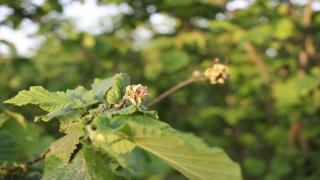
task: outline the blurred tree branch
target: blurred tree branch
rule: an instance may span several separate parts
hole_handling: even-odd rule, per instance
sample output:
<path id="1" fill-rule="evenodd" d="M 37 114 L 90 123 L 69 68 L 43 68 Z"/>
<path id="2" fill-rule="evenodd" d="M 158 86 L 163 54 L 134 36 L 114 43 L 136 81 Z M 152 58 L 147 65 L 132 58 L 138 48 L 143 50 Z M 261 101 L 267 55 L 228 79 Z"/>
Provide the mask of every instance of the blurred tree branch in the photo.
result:
<path id="1" fill-rule="evenodd" d="M 292 4 L 290 0 L 288 0 L 286 1 L 289 7 L 290 13 L 292 18 L 295 18 L 296 16 L 296 9 L 293 4 Z"/>
<path id="2" fill-rule="evenodd" d="M 295 143 L 295 140 L 298 139 L 299 141 L 300 146 L 303 151 L 308 151 L 309 147 L 308 142 L 303 133 L 303 128 L 301 122 L 300 123 L 301 120 L 297 121 L 299 122 L 292 123 L 289 132 L 288 145 L 289 147 L 293 147 Z M 313 56 L 314 50 L 315 52 L 314 47 L 312 43 L 312 40 L 306 32 L 304 35 L 305 49 L 301 50 L 299 56 L 299 61 L 300 67 L 298 73 L 299 74 L 305 74 L 308 63 L 308 56 Z M 306 5 L 304 10 L 303 19 L 303 24 L 305 28 L 307 28 L 311 25 L 311 21 L 312 15 L 311 5 L 313 2 L 313 0 L 310 0 Z"/>
<path id="3" fill-rule="evenodd" d="M 306 32 L 304 40 L 305 42 L 305 49 L 306 53 L 310 59 L 315 59 L 315 56 L 316 52 L 315 48 L 313 44 L 312 38 L 311 38 L 309 33 L 307 32 Z M 313 3 L 313 0 L 309 0 L 304 10 L 303 18 L 303 22 L 304 26 L 306 29 L 310 27 L 311 26 L 312 18 L 312 12 L 313 12 L 311 8 L 311 4 Z M 317 63 L 315 64 L 318 64 L 318 61 L 317 60 L 313 60 Z M 308 62 L 308 59 L 307 60 Z"/>
<path id="4" fill-rule="evenodd" d="M 36 163 L 45 158 L 46 154 L 50 151 L 50 147 L 47 148 L 41 153 L 39 157 L 35 158 L 35 159 L 25 163 L 21 165 L 15 166 L 10 166 L 2 168 L 1 169 L 8 171 L 12 171 L 18 169 L 24 169 L 31 165 L 32 165 Z"/>
<path id="5" fill-rule="evenodd" d="M 300 145 L 300 149 L 301 147 L 302 151 L 308 151 L 309 149 L 308 143 L 303 133 L 303 128 L 301 122 L 296 122 L 292 124 L 289 131 L 288 142 L 287 144 L 291 149 L 294 145 L 297 139 Z"/>
<path id="6" fill-rule="evenodd" d="M 267 66 L 261 56 L 260 56 L 251 42 L 245 42 L 244 45 L 245 49 L 249 55 L 249 56 L 251 59 L 255 64 L 258 68 L 260 72 L 260 73 L 268 82 L 269 78 L 269 73 L 267 67 Z"/>
<path id="7" fill-rule="evenodd" d="M 313 0 L 309 0 L 305 7 L 304 12 L 303 19 L 303 23 L 305 27 L 309 27 L 311 24 L 311 20 L 312 12 L 311 5 L 313 2 Z"/>
<path id="8" fill-rule="evenodd" d="M 194 77 L 191 78 L 171 88 L 162 94 L 152 101 L 147 104 L 146 107 L 148 107 L 148 108 L 159 102 L 161 100 L 169 95 L 175 91 L 187 85 L 196 81 L 196 78 Z"/>

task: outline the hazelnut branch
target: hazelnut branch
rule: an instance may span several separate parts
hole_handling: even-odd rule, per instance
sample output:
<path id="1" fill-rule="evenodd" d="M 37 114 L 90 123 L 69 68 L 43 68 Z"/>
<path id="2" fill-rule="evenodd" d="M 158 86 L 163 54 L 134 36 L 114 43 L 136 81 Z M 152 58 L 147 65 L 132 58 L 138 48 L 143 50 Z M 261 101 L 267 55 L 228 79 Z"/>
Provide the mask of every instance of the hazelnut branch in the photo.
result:
<path id="1" fill-rule="evenodd" d="M 19 166 L 9 166 L 1 168 L 2 169 L 8 171 L 10 171 L 18 169 L 22 169 L 26 168 L 31 165 L 32 165 L 45 158 L 46 154 L 50 151 L 50 147 L 47 148 L 43 151 L 39 157 L 35 158 L 35 159 L 25 163 Z"/>
<path id="2" fill-rule="evenodd" d="M 207 79 L 209 79 L 211 84 L 218 84 L 216 83 L 224 84 L 225 82 L 229 77 L 228 71 L 228 67 L 224 65 L 218 63 L 219 61 L 219 59 L 217 57 L 214 61 L 215 63 L 212 68 L 208 68 L 206 69 L 204 74 Z M 169 95 L 175 91 L 187 85 L 197 81 L 201 81 L 203 79 L 200 79 L 201 75 L 202 74 L 198 71 L 194 71 L 193 73 L 193 77 L 171 88 L 152 101 L 147 104 L 146 107 L 148 108 L 157 103 L 161 100 Z"/>
<path id="3" fill-rule="evenodd" d="M 193 77 L 189 79 L 171 88 L 159 96 L 155 99 L 148 103 L 146 106 L 148 108 L 157 103 L 161 100 L 169 95 L 175 91 L 187 85 L 196 81 L 196 79 L 197 78 Z"/>

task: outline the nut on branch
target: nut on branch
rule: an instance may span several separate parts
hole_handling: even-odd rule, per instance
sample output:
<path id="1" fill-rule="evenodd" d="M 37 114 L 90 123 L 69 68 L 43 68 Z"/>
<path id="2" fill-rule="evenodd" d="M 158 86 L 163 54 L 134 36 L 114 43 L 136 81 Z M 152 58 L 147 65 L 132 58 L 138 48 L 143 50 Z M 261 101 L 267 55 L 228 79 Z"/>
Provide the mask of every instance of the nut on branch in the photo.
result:
<path id="1" fill-rule="evenodd" d="M 216 84 L 218 83 L 223 84 L 225 83 L 227 79 L 229 79 L 228 67 L 225 65 L 218 63 L 218 61 L 220 60 L 216 59 L 216 63 L 214 64 L 212 68 L 207 68 L 204 73 L 205 76 L 209 79 L 211 84 Z"/>
<path id="2" fill-rule="evenodd" d="M 126 87 L 126 94 L 124 96 L 125 99 L 130 101 L 131 103 L 136 105 L 140 105 L 141 101 L 146 98 L 149 94 L 148 90 L 146 86 L 143 86 L 140 84 L 136 85 L 131 85 Z"/>

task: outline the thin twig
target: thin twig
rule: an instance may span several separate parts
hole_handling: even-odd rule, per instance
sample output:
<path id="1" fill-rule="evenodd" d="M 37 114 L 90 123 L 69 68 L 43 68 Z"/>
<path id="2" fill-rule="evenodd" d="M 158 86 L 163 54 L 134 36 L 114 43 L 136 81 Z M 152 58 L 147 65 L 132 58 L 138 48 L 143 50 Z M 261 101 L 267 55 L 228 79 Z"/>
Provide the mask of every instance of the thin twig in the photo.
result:
<path id="1" fill-rule="evenodd" d="M 295 18 L 296 16 L 296 9 L 293 4 L 292 4 L 290 0 L 285 1 L 287 2 L 291 15 L 292 18 Z"/>
<path id="2" fill-rule="evenodd" d="M 127 99 L 127 94 L 125 94 L 122 99 L 120 103 L 119 103 L 117 108 L 115 109 L 118 110 L 124 105 L 125 105 L 126 101 L 127 103 L 128 97 Z"/>
<path id="3" fill-rule="evenodd" d="M 313 44 L 313 40 L 311 36 L 308 31 L 304 31 L 306 32 L 305 35 L 304 39 L 305 43 L 305 50 L 308 56 L 309 61 L 311 60 L 316 64 L 318 64 L 318 62 L 316 59 L 315 54 L 316 56 L 316 51 L 314 46 Z M 312 16 L 313 12 L 311 8 L 311 6 L 313 2 L 313 0 L 310 0 L 305 7 L 304 12 L 303 18 L 303 22 L 305 29 L 309 29 L 312 23 Z"/>
<path id="4" fill-rule="evenodd" d="M 289 130 L 289 136 L 288 141 L 287 143 L 288 147 L 292 147 L 295 145 L 295 141 L 298 140 L 302 151 L 307 151 L 309 150 L 309 146 L 308 141 L 304 135 L 303 133 L 303 129 L 302 125 L 301 120 L 298 121 L 292 124 Z M 306 44 L 306 47 L 300 51 L 299 58 L 299 63 L 300 67 L 298 71 L 298 74 L 305 74 L 307 69 L 308 61 L 308 43 L 310 43 L 309 45 L 312 46 L 312 40 L 307 38 L 309 38 L 309 37 L 307 33 L 303 36 L 305 36 L 304 40 Z M 311 18 L 312 14 L 311 5 L 313 1 L 314 0 L 310 0 L 305 7 L 304 12 L 303 19 L 303 23 L 305 28 L 309 27 L 311 24 Z"/>
<path id="5" fill-rule="evenodd" d="M 251 42 L 245 42 L 244 45 L 245 49 L 249 55 L 249 56 L 254 63 L 255 63 L 259 70 L 261 75 L 268 80 L 269 80 L 269 73 L 267 67 L 267 66 L 261 56 L 260 56 L 255 48 Z"/>
<path id="6" fill-rule="evenodd" d="M 289 131 L 288 139 L 287 144 L 288 147 L 293 147 L 295 143 L 296 137 L 297 139 L 297 134 L 299 133 L 301 126 L 300 128 L 301 124 L 298 122 L 294 122 L 296 123 L 291 124 Z"/>
<path id="7" fill-rule="evenodd" d="M 152 101 L 147 104 L 146 107 L 148 108 L 157 103 L 161 100 L 169 95 L 175 91 L 187 85 L 196 81 L 198 79 L 194 77 L 191 78 L 173 87 L 168 90 Z"/>
<path id="8" fill-rule="evenodd" d="M 301 150 L 305 152 L 309 150 L 309 147 L 308 142 L 304 135 L 303 130 L 302 123 L 298 121 L 299 122 L 292 123 L 289 132 L 288 144 L 287 142 L 288 147 L 293 147 L 295 144 L 296 139 L 299 143 Z"/>
<path id="9" fill-rule="evenodd" d="M 16 170 L 17 169 L 22 168 L 22 166 L 26 168 L 31 165 L 32 165 L 45 158 L 46 154 L 50 151 L 50 147 L 47 148 L 41 153 L 39 157 L 35 158 L 35 159 L 25 163 L 23 165 L 19 166 L 10 166 L 2 168 L 1 169 L 8 171 Z"/>
<path id="10" fill-rule="evenodd" d="M 313 0 L 310 0 L 306 5 L 304 9 L 303 22 L 303 23 L 305 27 L 309 27 L 311 25 L 311 21 L 312 11 L 311 6 L 313 2 Z"/>

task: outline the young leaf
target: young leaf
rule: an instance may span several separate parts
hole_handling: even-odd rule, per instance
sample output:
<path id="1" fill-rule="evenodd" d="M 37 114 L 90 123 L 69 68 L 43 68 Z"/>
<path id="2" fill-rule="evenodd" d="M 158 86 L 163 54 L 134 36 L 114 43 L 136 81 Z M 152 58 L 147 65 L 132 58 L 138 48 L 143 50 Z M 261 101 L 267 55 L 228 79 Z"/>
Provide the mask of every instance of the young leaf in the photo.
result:
<path id="1" fill-rule="evenodd" d="M 130 153 L 126 153 L 121 155 L 125 160 L 128 166 L 132 169 L 133 169 L 134 174 L 129 171 L 125 169 L 120 169 L 116 170 L 117 174 L 132 178 L 133 179 L 145 179 L 145 176 L 147 173 L 150 178 L 154 175 L 164 175 L 172 171 L 172 168 L 165 162 L 161 160 L 157 157 L 154 155 L 145 151 L 140 148 L 134 148 Z M 164 178 L 159 178 L 162 179 Z"/>
<path id="2" fill-rule="evenodd" d="M 113 85 L 114 80 L 111 76 L 111 78 L 104 79 L 100 79 L 96 78 L 94 81 L 94 83 L 90 86 L 92 86 L 92 90 L 98 98 L 99 98 L 100 102 L 104 102 L 105 97 L 104 99 L 106 93 Z"/>
<path id="3" fill-rule="evenodd" d="M 117 110 L 116 109 L 112 109 L 105 111 L 104 110 L 104 114 L 109 118 L 112 118 L 112 116 L 117 115 L 129 115 L 134 113 L 138 111 L 143 113 L 145 114 L 149 114 L 155 118 L 158 119 L 158 116 L 156 111 L 150 111 L 142 110 L 139 106 L 132 104 L 130 106 Z"/>
<path id="4" fill-rule="evenodd" d="M 58 140 L 52 143 L 50 147 L 52 153 L 58 157 L 59 157 L 65 162 L 69 162 L 70 158 L 72 154 L 76 148 L 80 141 L 80 136 L 81 138 L 84 134 L 83 130 L 82 129 L 81 123 L 77 123 L 79 124 L 72 126 L 72 128 L 69 133 Z"/>
<path id="5" fill-rule="evenodd" d="M 140 109 L 139 111 L 145 114 L 149 114 L 150 115 L 154 117 L 152 118 L 159 119 L 157 111 L 149 111 Z"/>
<path id="6" fill-rule="evenodd" d="M 116 132 L 116 129 L 113 129 L 105 124 L 108 120 L 105 116 L 99 116 L 95 118 L 94 118 L 92 122 L 92 125 L 98 129 L 94 131 L 89 127 L 91 126 L 87 127 L 87 129 L 91 142 L 92 146 L 96 148 L 100 151 L 111 156 L 112 157 L 125 169 L 131 170 L 124 160 L 120 155 L 119 157 L 119 153 L 112 148 L 108 143 L 108 137 L 112 135 Z M 132 142 L 128 142 L 134 145 L 135 146 Z"/>
<path id="7" fill-rule="evenodd" d="M 157 116 L 155 115 L 157 114 L 149 113 L 135 112 L 129 116 L 117 115 L 113 116 L 111 119 L 105 120 L 110 124 L 109 126 L 113 128 L 116 128 L 124 124 L 128 121 L 132 121 L 139 124 L 143 125 L 147 125 L 153 127 L 162 131 L 174 134 L 178 134 L 170 125 L 161 121 L 159 121 Z"/>
<path id="8" fill-rule="evenodd" d="M 138 124 L 131 121 L 128 121 L 120 130 L 138 146 L 147 151 L 155 155 L 163 160 L 186 176 L 188 178 L 197 180 L 203 179 L 236 180 L 241 179 L 241 172 L 238 164 L 233 162 L 221 149 L 214 148 L 209 151 L 208 150 L 204 151 L 199 150 L 193 147 L 188 146 L 182 139 L 175 135 L 169 133 L 165 133 L 153 127 Z"/>
<path id="9" fill-rule="evenodd" d="M 0 164 L 4 163 L 6 161 L 14 161 L 17 157 L 16 158 L 17 149 L 18 149 L 15 143 L 14 137 L 8 132 L 5 130 L 0 130 Z"/>
<path id="10" fill-rule="evenodd" d="M 59 132 L 63 132 L 67 134 L 68 134 L 71 129 L 72 126 L 75 125 L 75 121 L 82 115 L 82 112 L 78 111 L 72 111 L 72 112 L 65 114 L 61 116 L 59 116 L 60 126 L 59 130 L 61 131 Z"/>
<path id="11" fill-rule="evenodd" d="M 114 115 L 128 115 L 133 113 L 138 110 L 138 107 L 137 106 L 132 104 L 132 105 L 129 106 L 118 110 L 114 110 L 112 109 L 109 111 L 105 111 L 104 114 L 109 118 L 110 118 Z"/>
<path id="12" fill-rule="evenodd" d="M 123 115 L 116 115 L 111 118 L 104 116 L 98 116 L 93 120 L 92 125 L 97 128 L 97 129 L 100 134 L 95 134 L 91 133 L 91 141 L 97 140 L 102 141 L 110 146 L 115 153 L 120 154 L 126 153 L 131 151 L 136 145 L 129 140 L 118 132 L 116 132 L 118 127 L 122 125 L 127 121 L 132 121 L 136 122 L 140 124 L 146 124 L 153 127 L 157 128 L 160 130 L 171 133 L 176 134 L 176 132 L 167 124 L 157 120 L 152 114 L 144 114 L 140 112 L 136 112 L 128 116 L 127 114 Z M 128 107 L 135 109 L 136 105 L 133 105 Z"/>
<path id="13" fill-rule="evenodd" d="M 87 106 L 89 106 L 99 101 L 97 97 L 94 93 L 93 91 L 89 91 L 84 88 L 85 87 L 80 86 L 73 90 L 67 90 L 66 95 L 71 98 L 75 99 L 79 99 L 84 104 Z"/>
<path id="14" fill-rule="evenodd" d="M 115 132 L 118 127 L 122 125 L 127 121 L 133 121 L 142 124 L 147 124 L 154 127 L 158 128 L 161 130 L 166 131 L 172 133 L 176 133 L 169 125 L 154 119 L 152 119 L 153 116 L 149 114 L 143 114 L 138 112 L 129 116 L 125 115 L 119 115 L 112 117 L 114 118 L 109 118 L 105 116 L 100 116 L 96 117 L 93 121 L 93 125 L 95 125 L 100 133 L 104 135 L 105 143 L 107 143 L 115 153 L 120 154 L 126 153 L 131 151 L 136 145 L 126 138 L 123 137 L 120 132 Z M 113 133 L 110 133 L 111 130 L 113 130 Z M 130 106 L 132 107 L 136 106 L 134 105 Z"/>
<path id="15" fill-rule="evenodd" d="M 92 146 L 93 146 L 95 150 L 99 151 L 113 158 L 122 168 L 127 170 L 131 172 L 133 172 L 132 170 L 127 164 L 123 157 L 122 158 L 119 154 L 112 150 L 112 148 L 104 141 L 100 141 L 102 140 L 98 138 L 96 139 L 91 139 L 92 141 Z"/>
<path id="16" fill-rule="evenodd" d="M 117 132 L 106 137 L 108 145 L 111 146 L 111 147 L 114 152 L 118 154 L 123 154 L 131 151 L 137 146 L 126 138 L 122 138 Z"/>
<path id="17" fill-rule="evenodd" d="M 123 73 L 120 73 L 113 76 L 114 81 L 113 85 L 111 89 L 107 91 L 107 96 L 106 98 L 108 103 L 111 104 L 118 104 L 122 99 L 125 93 L 125 91 L 126 87 L 130 85 L 130 77 L 127 75 Z"/>
<path id="18" fill-rule="evenodd" d="M 179 131 L 178 132 L 180 136 L 181 137 L 189 144 L 192 146 L 198 148 L 196 149 L 206 150 L 211 148 L 203 141 L 204 140 L 200 138 L 195 135 L 196 134 L 190 133 Z"/>
<path id="19" fill-rule="evenodd" d="M 93 180 L 97 179 L 114 180 L 121 180 L 125 178 L 118 176 L 114 173 L 110 167 L 110 161 L 113 160 L 109 157 L 91 149 L 83 147 L 83 148 L 76 152 L 70 163 L 65 163 L 59 158 L 50 153 L 46 154 L 45 165 L 45 170 L 44 174 L 42 178 L 44 180 L 50 180 L 54 179 L 63 180 L 72 180 L 70 179 L 79 180 Z"/>
<path id="20" fill-rule="evenodd" d="M 70 98 L 63 92 L 58 92 L 52 93 L 44 89 L 43 87 L 39 86 L 33 86 L 35 87 L 30 87 L 29 91 L 24 90 L 19 92 L 14 98 L 7 100 L 3 103 L 11 103 L 20 106 L 30 103 L 31 104 L 40 104 L 41 108 L 47 111 L 53 111 L 68 107 L 71 108 L 78 108 L 82 106 L 83 104 L 80 100 L 76 99 Z"/>
<path id="21" fill-rule="evenodd" d="M 101 121 L 107 123 L 105 124 L 109 124 L 110 127 L 115 128 L 115 129 L 124 124 L 128 121 L 131 121 L 136 122 L 140 124 L 147 124 L 154 127 L 162 129 L 170 129 L 172 128 L 168 125 L 164 123 L 157 120 L 152 119 L 149 114 L 143 114 L 138 112 L 129 116 L 125 115 L 119 115 L 115 116 L 112 118 L 100 117 Z M 129 140 L 128 139 L 128 138 L 123 136 L 122 133 L 117 132 L 113 132 L 115 133 L 106 136 L 106 141 L 108 144 L 112 149 L 114 151 L 118 154 L 123 154 L 132 151 L 135 147 L 136 145 Z M 103 123 L 100 123 L 100 126 L 96 126 L 99 128 L 103 127 Z M 131 105 L 134 106 L 136 105 Z"/>
<path id="22" fill-rule="evenodd" d="M 76 112 L 77 110 L 72 109 L 68 108 L 64 108 L 62 109 L 48 113 L 47 115 L 37 116 L 35 117 L 34 121 L 37 122 L 41 120 L 45 121 L 46 122 L 47 122 L 53 118 L 56 117 L 58 117 L 70 114 Z"/>
<path id="23" fill-rule="evenodd" d="M 99 116 L 94 119 L 92 124 L 96 126 L 98 130 L 103 136 L 104 141 L 108 144 L 115 153 L 120 154 L 126 153 L 132 151 L 136 146 L 135 144 L 131 142 L 128 138 L 123 136 L 122 133 L 116 132 L 119 127 L 124 124 L 128 121 L 132 121 L 137 123 L 140 124 L 145 124 L 163 131 L 164 132 L 168 132 L 173 134 L 177 134 L 176 131 L 171 128 L 171 126 L 163 122 L 157 120 L 153 115 L 149 114 L 144 114 L 140 112 L 137 112 L 130 115 L 131 116 L 125 115 L 116 115 L 111 118 L 109 118 L 105 116 Z M 98 137 L 101 138 L 101 136 Z"/>

